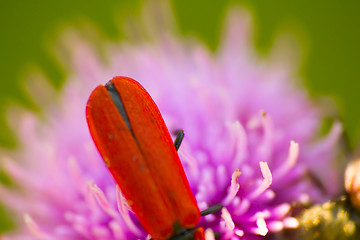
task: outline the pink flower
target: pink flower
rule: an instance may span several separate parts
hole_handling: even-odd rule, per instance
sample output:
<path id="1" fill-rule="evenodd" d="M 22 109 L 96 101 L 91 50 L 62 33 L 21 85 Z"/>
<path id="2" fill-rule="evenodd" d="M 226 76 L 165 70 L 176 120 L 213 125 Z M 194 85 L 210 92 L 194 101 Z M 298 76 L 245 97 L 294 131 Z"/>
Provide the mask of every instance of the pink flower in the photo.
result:
<path id="1" fill-rule="evenodd" d="M 200 224 L 207 229 L 207 239 L 212 239 L 212 231 L 219 231 L 223 239 L 260 239 L 269 233 L 296 227 L 299 223 L 289 215 L 292 202 L 305 203 L 319 202 L 337 194 L 341 186 L 340 171 L 332 167 L 336 154 L 336 144 L 343 127 L 336 122 L 326 137 L 322 138 L 317 134 L 323 115 L 307 97 L 305 92 L 294 82 L 294 67 L 278 58 L 272 61 L 257 58 L 251 47 L 249 32 L 250 27 L 248 15 L 241 11 L 233 11 L 229 13 L 220 49 L 214 54 L 198 41 L 176 37 L 164 28 L 151 41 L 134 43 L 106 43 L 105 62 L 90 43 L 70 29 L 65 36 L 67 49 L 61 48 L 62 60 L 68 71 L 67 80 L 61 91 L 54 94 L 42 84 L 32 88 L 44 94 L 40 102 L 45 114 L 41 116 L 24 110 L 12 120 L 21 141 L 21 149 L 8 153 L 3 162 L 4 168 L 19 187 L 11 188 L 0 185 L 0 199 L 22 219 L 18 230 L 2 239 L 146 239 L 147 235 L 117 189 L 94 145 L 88 131 L 84 113 L 87 99 L 92 89 L 117 75 L 129 76 L 137 80 L 148 90 L 160 109 L 170 131 L 184 128 L 185 138 L 179 152 L 193 192 L 201 210 L 219 202 L 225 205 L 221 212 L 202 218 Z"/>

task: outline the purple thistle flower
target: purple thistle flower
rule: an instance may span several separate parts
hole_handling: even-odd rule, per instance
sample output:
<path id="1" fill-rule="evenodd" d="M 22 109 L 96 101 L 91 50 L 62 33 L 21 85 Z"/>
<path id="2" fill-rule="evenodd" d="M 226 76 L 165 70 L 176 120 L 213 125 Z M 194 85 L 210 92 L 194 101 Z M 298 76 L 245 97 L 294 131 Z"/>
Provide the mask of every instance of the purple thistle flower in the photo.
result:
<path id="1" fill-rule="evenodd" d="M 242 11 L 232 11 L 229 15 L 222 43 L 216 54 L 209 52 L 200 42 L 178 38 L 164 30 L 151 41 L 132 44 L 124 42 L 107 44 L 106 64 L 90 44 L 73 31 L 66 35 L 68 50 L 62 59 L 68 70 L 68 79 L 60 93 L 54 93 L 49 89 L 42 92 L 41 104 L 44 108 L 45 118 L 23 110 L 12 119 L 22 144 L 20 151 L 7 153 L 3 163 L 4 169 L 19 187 L 11 188 L 0 185 L 1 201 L 15 212 L 21 223 L 17 231 L 1 239 L 147 239 L 147 235 L 129 208 L 105 166 L 93 143 L 88 131 L 84 113 L 87 99 L 92 89 L 117 75 L 129 76 L 137 80 L 146 88 L 157 104 L 171 133 L 183 128 L 186 135 L 179 152 L 193 192 L 201 210 L 218 203 L 225 204 L 222 212 L 203 217 L 200 224 L 206 228 L 206 239 L 213 239 L 212 231 L 219 231 L 223 239 L 259 239 L 271 232 L 297 227 L 298 223 L 289 213 L 293 202 L 304 203 L 320 202 L 338 193 L 341 187 L 340 171 L 335 169 L 332 164 L 336 156 L 336 144 L 342 129 L 340 123 L 335 123 L 328 135 L 321 139 L 317 134 L 323 114 L 308 99 L 303 90 L 292 82 L 294 69 L 291 65 L 280 61 L 268 61 L 257 59 L 249 44 L 249 17 Z M 314 176 L 321 182 L 322 187 L 313 181 Z M 32 86 L 33 91 L 40 91 L 36 86 Z M 44 89 L 45 80 L 39 87 Z M 58 96 L 58 101 L 53 100 L 54 96 Z"/>

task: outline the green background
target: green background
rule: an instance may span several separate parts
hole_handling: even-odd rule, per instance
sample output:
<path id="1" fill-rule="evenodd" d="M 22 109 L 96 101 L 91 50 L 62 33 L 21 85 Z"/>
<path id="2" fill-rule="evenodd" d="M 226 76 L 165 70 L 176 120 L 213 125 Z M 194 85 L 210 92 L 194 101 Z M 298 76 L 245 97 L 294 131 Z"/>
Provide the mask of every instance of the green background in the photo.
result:
<path id="1" fill-rule="evenodd" d="M 360 133 L 360 109 L 359 105 L 360 79 L 360 1 L 307 0 L 297 1 L 279 0 L 237 1 L 201 0 L 197 1 L 183 0 L 171 1 L 180 32 L 187 35 L 194 35 L 203 40 L 214 51 L 217 47 L 225 14 L 231 4 L 238 3 L 250 9 L 254 18 L 254 43 L 260 53 L 266 54 L 271 48 L 275 37 L 283 31 L 290 32 L 296 36 L 301 44 L 302 54 L 300 73 L 312 96 L 331 96 L 336 101 L 340 119 L 344 122 L 346 131 L 353 148 L 357 146 Z M 94 24 L 108 38 L 112 40 L 121 39 L 123 33 L 119 30 L 118 23 L 129 17 L 133 17 L 138 15 L 143 1 L 135 0 L 119 1 L 111 0 L 98 1 L 86 0 L 72 1 L 68 0 L 58 1 L 21 0 L 17 1 L 0 1 L 0 75 L 0 146 L 14 147 L 16 142 L 4 118 L 4 110 L 10 105 L 15 103 L 30 108 L 35 108 L 24 90 L 23 79 L 27 72 L 35 66 L 45 72 L 55 87 L 60 88 L 65 78 L 64 72 L 52 55 L 53 42 L 62 26 L 79 24 L 85 20 Z M 0 231 L 10 226 L 0 218 Z"/>

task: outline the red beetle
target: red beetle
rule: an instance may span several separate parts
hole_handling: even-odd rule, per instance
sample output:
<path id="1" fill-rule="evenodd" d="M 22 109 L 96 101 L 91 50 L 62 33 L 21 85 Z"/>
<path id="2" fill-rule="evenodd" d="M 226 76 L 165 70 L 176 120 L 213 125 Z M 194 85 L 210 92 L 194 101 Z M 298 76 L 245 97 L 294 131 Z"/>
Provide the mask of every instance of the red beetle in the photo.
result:
<path id="1" fill-rule="evenodd" d="M 90 95 L 86 109 L 86 116 L 92 138 L 107 166 L 135 214 L 146 231 L 155 239 L 189 239 L 204 240 L 204 231 L 202 227 L 195 228 L 199 222 L 201 214 L 191 190 L 177 153 L 178 148 L 184 135 L 180 130 L 174 145 L 158 108 L 146 90 L 135 80 L 125 77 L 115 77 L 104 86 L 98 86 Z M 217 206 L 215 210 L 209 212 L 217 211 L 222 206 Z"/>

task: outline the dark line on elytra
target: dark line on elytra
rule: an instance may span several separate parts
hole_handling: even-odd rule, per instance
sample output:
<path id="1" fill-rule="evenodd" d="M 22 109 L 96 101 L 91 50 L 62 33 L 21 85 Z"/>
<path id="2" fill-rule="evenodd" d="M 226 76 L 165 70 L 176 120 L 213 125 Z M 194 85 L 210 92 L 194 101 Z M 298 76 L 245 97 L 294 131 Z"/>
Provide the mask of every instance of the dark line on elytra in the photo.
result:
<path id="1" fill-rule="evenodd" d="M 105 84 L 105 86 L 114 104 L 119 112 L 125 123 L 128 128 L 135 139 L 136 139 L 132 128 L 127 114 L 122 101 L 120 95 L 113 84 L 111 80 Z"/>

